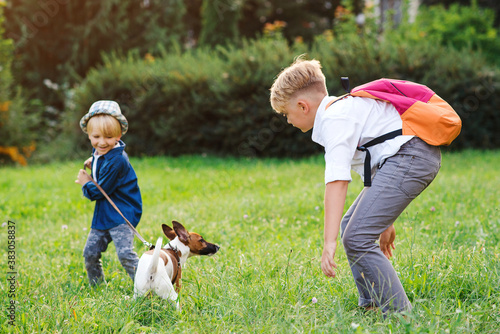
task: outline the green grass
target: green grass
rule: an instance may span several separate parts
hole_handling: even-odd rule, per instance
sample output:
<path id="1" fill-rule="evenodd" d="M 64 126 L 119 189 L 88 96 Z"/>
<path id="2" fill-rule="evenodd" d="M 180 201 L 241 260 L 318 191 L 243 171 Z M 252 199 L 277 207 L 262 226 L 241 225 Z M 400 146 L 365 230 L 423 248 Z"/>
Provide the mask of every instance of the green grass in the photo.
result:
<path id="1" fill-rule="evenodd" d="M 500 152 L 465 151 L 444 154 L 442 169 L 434 183 L 396 220 L 397 238 L 393 263 L 415 309 L 405 317 L 395 315 L 385 319 L 377 313 L 365 313 L 357 307 L 357 293 L 342 247 L 337 251 L 338 278 L 328 279 L 321 272 L 323 197 L 323 158 L 319 156 L 300 160 L 245 160 L 196 157 L 132 159 L 143 195 L 144 213 L 137 230 L 153 244 L 161 234 L 161 225 L 175 219 L 222 247 L 214 257 L 191 258 L 183 269 L 182 312 L 176 312 L 169 302 L 156 298 L 132 300 L 133 285 L 118 261 L 112 244 L 104 256 L 104 268 L 108 284 L 97 289 L 88 287 L 82 252 L 90 224 L 94 204 L 83 198 L 79 186 L 73 183 L 82 162 L 60 163 L 24 168 L 0 168 L 0 210 L 2 221 L 14 220 L 16 243 L 16 315 L 14 327 L 8 324 L 9 292 L 7 258 L 8 227 L 1 227 L 2 267 L 1 294 L 2 312 L 0 316 L 1 332 L 28 333 L 368 333 L 500 333 L 500 213 Z M 363 185 L 356 174 L 348 192 L 348 203 L 352 202 Z M 136 239 L 136 249 L 140 256 L 146 248 Z"/>

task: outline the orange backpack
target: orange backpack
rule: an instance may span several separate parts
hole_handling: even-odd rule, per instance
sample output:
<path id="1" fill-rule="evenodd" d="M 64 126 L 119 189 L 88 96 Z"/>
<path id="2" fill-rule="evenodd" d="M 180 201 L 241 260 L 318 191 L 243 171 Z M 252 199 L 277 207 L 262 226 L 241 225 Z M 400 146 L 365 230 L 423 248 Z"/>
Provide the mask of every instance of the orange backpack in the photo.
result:
<path id="1" fill-rule="evenodd" d="M 393 138 L 400 135 L 415 135 L 427 143 L 434 146 L 449 145 L 460 133 L 462 124 L 460 118 L 450 105 L 429 88 L 423 85 L 407 81 L 382 78 L 357 87 L 349 92 L 349 82 L 347 77 L 342 77 L 341 81 L 344 88 L 348 93 L 331 102 L 327 107 L 346 96 L 352 96 L 376 99 L 390 103 L 395 107 L 402 119 L 402 129 L 386 134 L 360 146 L 356 149 L 366 152 L 365 165 L 365 186 L 371 186 L 371 161 L 370 154 L 367 148 Z"/>

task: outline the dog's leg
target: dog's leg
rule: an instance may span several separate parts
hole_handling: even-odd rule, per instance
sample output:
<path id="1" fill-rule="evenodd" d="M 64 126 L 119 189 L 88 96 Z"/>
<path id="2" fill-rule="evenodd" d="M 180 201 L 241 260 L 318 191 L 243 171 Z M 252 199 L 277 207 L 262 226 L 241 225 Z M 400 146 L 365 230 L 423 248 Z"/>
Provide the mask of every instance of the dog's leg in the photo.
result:
<path id="1" fill-rule="evenodd" d="M 160 296 L 161 298 L 173 301 L 175 303 L 177 310 L 181 310 L 180 309 L 178 298 L 178 295 L 173 286 L 168 276 L 164 276 L 160 278 L 162 279 L 161 285 L 156 285 L 155 290 L 156 294 Z"/>

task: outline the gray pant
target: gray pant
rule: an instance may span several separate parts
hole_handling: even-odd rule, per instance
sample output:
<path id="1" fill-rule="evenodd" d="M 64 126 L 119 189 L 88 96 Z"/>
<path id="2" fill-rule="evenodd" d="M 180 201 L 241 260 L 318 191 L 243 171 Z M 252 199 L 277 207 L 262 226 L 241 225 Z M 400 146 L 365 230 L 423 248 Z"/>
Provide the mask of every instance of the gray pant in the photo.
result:
<path id="1" fill-rule="evenodd" d="M 83 255 L 85 258 L 85 262 L 88 278 L 91 285 L 95 285 L 105 281 L 101 259 L 101 253 L 106 251 L 109 243 L 114 241 L 116 250 L 120 262 L 132 280 L 135 278 L 135 273 L 139 260 L 137 255 L 133 249 L 133 243 L 134 235 L 132 229 L 126 224 L 122 224 L 108 230 L 103 230 L 91 229 L 88 236 L 84 249 Z"/>
<path id="2" fill-rule="evenodd" d="M 416 197 L 429 185 L 438 173 L 441 163 L 441 156 L 439 147 L 430 146 L 420 139 L 415 137 L 403 145 L 397 154 L 387 159 L 384 164 L 376 173 L 373 179 L 371 187 L 365 187 L 343 217 L 341 224 L 341 233 L 343 243 L 359 294 L 359 307 L 378 306 L 383 312 L 411 310 L 412 306 L 392 265 L 382 252 L 376 242 L 382 232 L 392 225 L 397 218 L 409 204 Z"/>

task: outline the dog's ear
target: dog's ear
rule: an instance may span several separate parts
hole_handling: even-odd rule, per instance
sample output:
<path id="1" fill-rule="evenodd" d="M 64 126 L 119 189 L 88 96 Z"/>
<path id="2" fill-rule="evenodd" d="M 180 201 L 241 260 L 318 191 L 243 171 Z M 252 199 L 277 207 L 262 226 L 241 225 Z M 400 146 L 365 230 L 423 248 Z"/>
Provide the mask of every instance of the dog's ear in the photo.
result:
<path id="1" fill-rule="evenodd" d="M 176 221 L 172 221 L 174 231 L 179 238 L 179 240 L 185 244 L 187 244 L 189 240 L 190 236 L 188 232 L 184 227 L 183 225 Z"/>
<path id="2" fill-rule="evenodd" d="M 162 228 L 165 235 L 171 240 L 175 239 L 176 235 L 176 233 L 172 228 L 165 224 L 162 224 Z"/>

